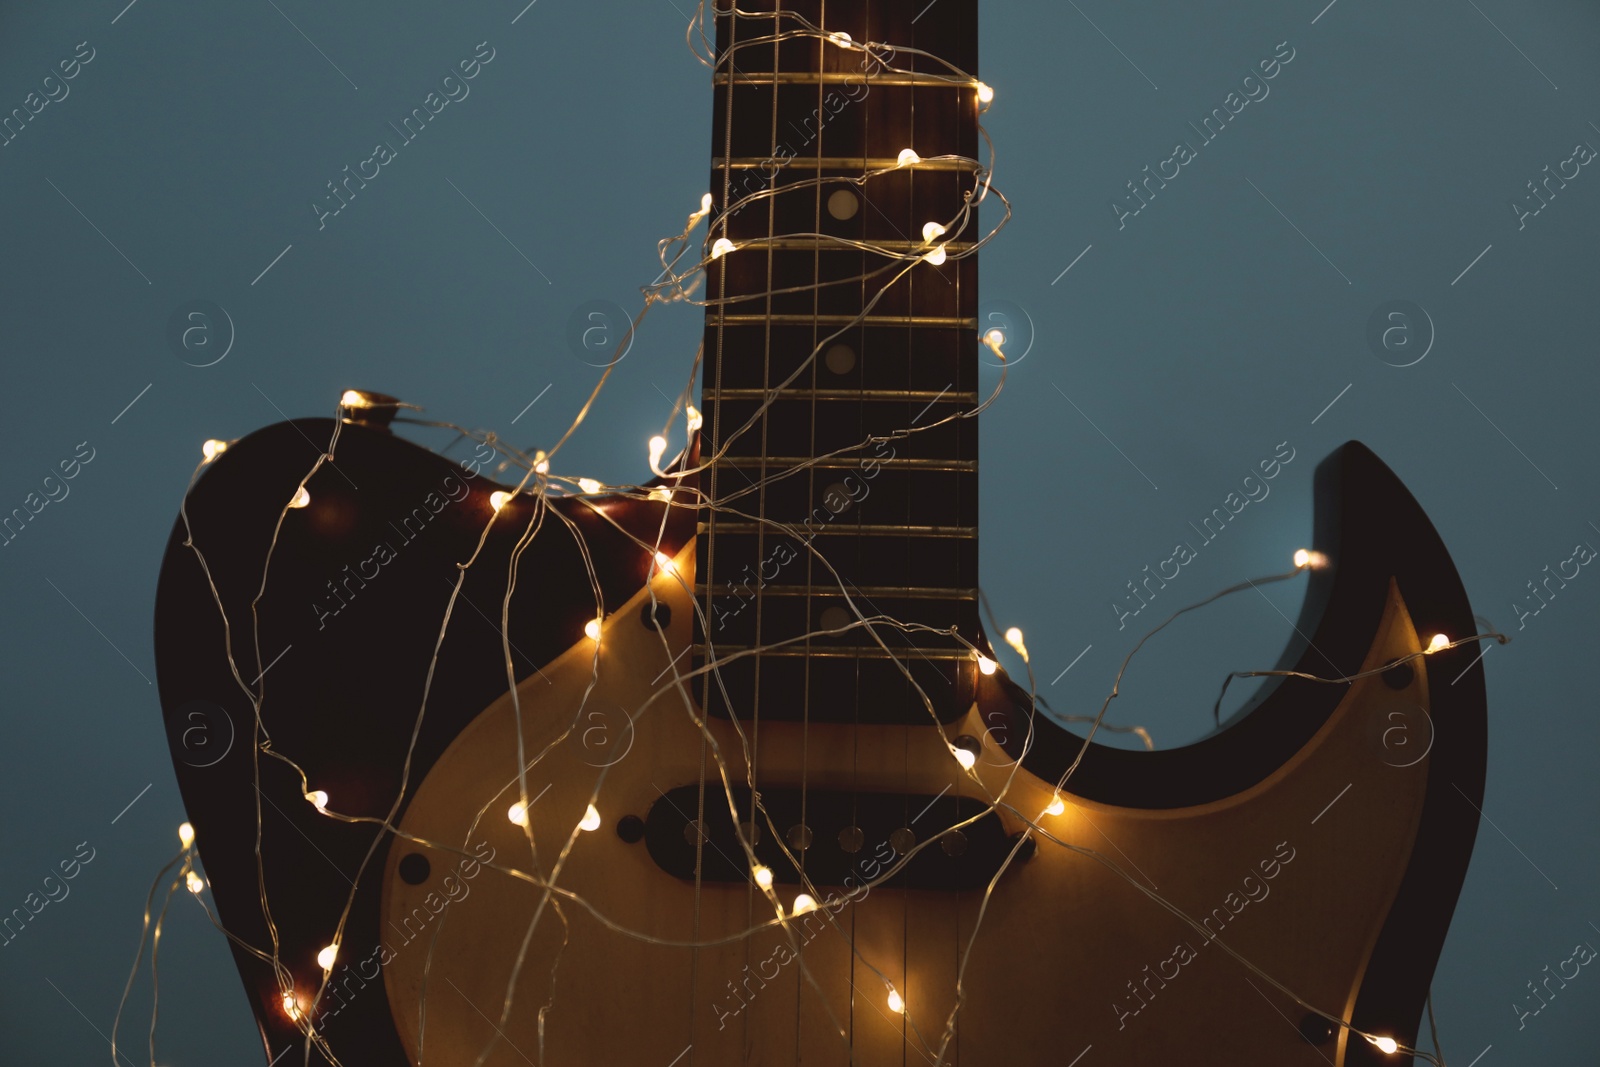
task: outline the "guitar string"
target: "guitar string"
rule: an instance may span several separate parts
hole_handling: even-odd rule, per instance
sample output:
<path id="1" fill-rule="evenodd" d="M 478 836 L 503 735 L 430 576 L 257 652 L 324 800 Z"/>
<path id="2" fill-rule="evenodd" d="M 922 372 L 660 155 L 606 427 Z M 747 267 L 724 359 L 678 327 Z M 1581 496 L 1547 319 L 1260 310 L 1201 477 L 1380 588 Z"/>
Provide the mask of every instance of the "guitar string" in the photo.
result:
<path id="1" fill-rule="evenodd" d="M 274 752 L 269 747 L 262 750 L 266 752 L 266 754 L 279 756 L 279 758 L 285 758 L 281 754 Z M 259 825 L 258 828 L 258 847 L 257 851 L 258 861 L 258 867 L 259 865 L 260 856 L 259 851 Z M 275 960 L 276 958 L 276 939 L 274 939 L 274 952 L 273 954 Z M 260 726 L 259 719 L 259 705 L 256 710 L 257 710 L 257 715 L 258 727 Z M 259 624 L 257 624 L 256 632 L 256 636 L 259 637 Z M 257 801 L 258 817 L 258 824 L 259 822 L 259 800 Z M 265 572 L 263 578 L 263 590 L 264 592 L 265 580 Z M 276 541 L 276 532 L 275 530 L 274 539 L 274 544 Z M 237 669 L 238 668 L 234 667 L 235 673 L 237 676 Z M 257 603 L 259 600 L 260 595 L 258 592 Z M 318 462 L 319 466 L 322 461 L 320 458 Z M 259 663 L 260 658 L 258 653 L 257 659 Z M 266 902 L 263 898 L 263 905 L 265 906 Z M 282 517 L 280 514 L 280 525 L 281 523 Z M 262 699 L 264 699 L 264 694 L 261 694 Z M 259 641 L 256 642 L 259 648 Z M 389 827 L 392 831 L 395 828 Z M 329 455 L 331 455 L 331 447 L 330 449 Z M 811 551 L 815 551 L 814 547 Z M 270 739 L 268 744 L 270 747 Z M 270 912 L 266 912 L 270 916 Z M 254 602 L 252 606 L 254 609 Z M 230 660 L 231 658 L 231 652 L 230 654 Z M 726 203 L 726 199 L 724 202 Z M 308 476 L 309 479 L 309 473 Z"/>

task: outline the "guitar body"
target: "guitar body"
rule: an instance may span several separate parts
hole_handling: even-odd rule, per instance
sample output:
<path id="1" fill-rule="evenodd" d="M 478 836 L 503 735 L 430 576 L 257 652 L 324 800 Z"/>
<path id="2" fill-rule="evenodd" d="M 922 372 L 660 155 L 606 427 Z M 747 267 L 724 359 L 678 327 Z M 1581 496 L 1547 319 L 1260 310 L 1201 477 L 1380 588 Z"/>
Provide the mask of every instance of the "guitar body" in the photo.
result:
<path id="1" fill-rule="evenodd" d="M 963 999 L 944 1063 L 1060 1063 L 1090 1047 L 1120 1063 L 1394 1063 L 1344 1031 L 1315 1046 L 1299 1032 L 1307 1011 L 1228 954 L 1229 948 L 1313 1006 L 1409 1045 L 1471 849 L 1483 779 L 1485 725 L 1481 669 L 1458 649 L 1343 687 L 1285 679 L 1221 734 L 1183 749 L 1143 754 L 1091 745 L 1062 792 L 1063 814 L 1043 814 L 1081 740 L 1041 716 L 1028 721 L 1025 696 L 997 672 L 964 718 L 948 727 L 745 724 L 702 718 L 685 681 L 694 619 L 692 511 L 643 500 L 551 501 L 584 531 L 608 609 L 599 644 L 582 635 L 595 603 L 575 538 L 565 524 L 514 503 L 496 515 L 486 497 L 497 485 L 376 428 L 344 425 L 334 456 L 308 483 L 312 503 L 278 517 L 335 425 L 308 419 L 266 429 L 231 446 L 192 490 L 164 566 L 157 613 L 160 684 L 178 775 L 223 925 L 270 954 L 255 849 L 259 817 L 262 883 L 302 1018 L 289 1017 L 272 967 L 236 947 L 270 1058 L 302 1040 L 307 1018 L 343 1064 L 518 1062 L 564 1064 L 668 1062 L 692 1044 L 696 1063 L 886 1063 L 937 1059 L 964 960 Z M 925 816 L 899 803 L 917 842 L 938 849 L 954 795 L 978 812 L 999 796 L 1006 841 L 1036 822 L 1035 847 L 1020 849 L 991 891 L 877 885 L 899 856 L 882 833 L 849 854 L 819 825 L 806 852 L 856 877 L 812 884 L 821 907 L 778 926 L 773 902 L 753 883 L 684 880 L 656 860 L 664 795 L 703 783 L 702 822 L 731 826 L 714 754 L 745 784 L 745 743 L 755 755 L 758 786 L 775 794 L 805 783 L 821 813 L 830 794 L 945 798 Z M 1447 555 L 1406 490 L 1364 447 L 1348 444 L 1318 469 L 1317 541 L 1335 561 L 1313 583 L 1286 665 L 1319 675 L 1349 674 L 1417 653 L 1430 632 L 1469 633 L 1472 615 Z M 254 712 L 228 667 L 224 613 L 243 681 L 260 672 L 262 737 L 307 770 L 307 783 L 271 757 L 251 758 Z M 402 781 L 412 726 L 421 718 L 396 835 L 326 817 L 302 798 L 308 787 L 326 790 L 330 812 L 381 820 Z M 328 617 L 327 580 L 386 540 L 396 555 Z M 519 675 L 514 706 L 496 625 L 512 556 L 525 540 L 508 612 Z M 756 850 L 780 875 L 772 890 L 787 910 L 799 891 L 764 824 Z M 517 800 L 517 705 L 527 766 L 528 834 L 506 816 Z M 438 489 L 446 504 L 409 543 L 395 529 Z M 249 651 L 250 607 L 270 552 L 272 591 L 258 604 L 262 655 Z M 947 740 L 981 739 L 972 779 L 950 757 Z M 493 517 L 440 643 L 442 609 Z M 676 564 L 666 573 L 622 529 L 652 545 L 660 532 Z M 324 990 L 316 953 L 334 940 L 342 947 Z M 1159 907 L 1143 885 L 1203 924 L 1200 932 Z M 644 838 L 624 840 L 626 816 L 646 821 Z M 578 829 L 591 799 L 602 820 L 593 832 Z M 887 1010 L 888 982 L 905 999 L 904 1015 Z"/>
<path id="2" fill-rule="evenodd" d="M 261 1029 L 266 1061 L 380 1067 L 853 1065 L 1355 1065 L 1404 1062 L 1367 1037 L 1415 1047 L 1418 1021 L 1472 850 L 1486 767 L 1483 673 L 1471 644 L 1422 656 L 1433 635 L 1468 638 L 1475 620 L 1447 551 L 1414 499 L 1371 451 L 1350 442 L 1317 468 L 1315 547 L 1330 563 L 1309 573 L 1306 604 L 1278 667 L 1314 677 L 1284 676 L 1224 729 L 1189 747 L 1151 753 L 1109 749 L 1055 724 L 996 663 L 978 619 L 978 212 L 991 187 L 978 119 L 995 94 L 976 78 L 976 0 L 756 1 L 717 11 L 712 195 L 707 199 L 701 405 L 677 465 L 644 489 L 572 494 L 532 474 L 525 490 L 491 481 L 492 448 L 456 463 L 390 434 L 393 405 L 361 403 L 253 433 L 214 457 L 189 492 L 162 565 L 155 647 L 165 724 L 204 871 Z"/>

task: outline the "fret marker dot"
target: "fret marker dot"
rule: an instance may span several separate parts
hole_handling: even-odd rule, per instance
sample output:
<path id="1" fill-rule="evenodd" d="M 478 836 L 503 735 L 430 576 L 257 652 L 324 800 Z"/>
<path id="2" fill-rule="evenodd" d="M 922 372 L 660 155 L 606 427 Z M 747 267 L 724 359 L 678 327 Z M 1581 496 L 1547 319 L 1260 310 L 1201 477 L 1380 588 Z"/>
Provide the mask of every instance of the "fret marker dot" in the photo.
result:
<path id="1" fill-rule="evenodd" d="M 859 210 L 859 201 L 856 195 L 848 190 L 841 189 L 835 191 L 829 198 L 827 203 L 828 211 L 833 218 L 843 221 L 853 218 Z"/>
<path id="2" fill-rule="evenodd" d="M 832 484 L 826 487 L 823 494 L 823 502 L 825 507 L 834 514 L 841 514 L 849 510 L 854 502 L 845 485 L 841 482 Z"/>
<path id="3" fill-rule="evenodd" d="M 850 624 L 852 616 L 846 609 L 838 606 L 830 606 L 822 611 L 819 620 L 821 628 L 825 630 L 842 630 Z"/>
<path id="4" fill-rule="evenodd" d="M 852 348 L 848 345 L 840 343 L 829 348 L 825 355 L 824 360 L 828 370 L 835 374 L 843 375 L 852 370 L 856 363 L 856 355 Z"/>

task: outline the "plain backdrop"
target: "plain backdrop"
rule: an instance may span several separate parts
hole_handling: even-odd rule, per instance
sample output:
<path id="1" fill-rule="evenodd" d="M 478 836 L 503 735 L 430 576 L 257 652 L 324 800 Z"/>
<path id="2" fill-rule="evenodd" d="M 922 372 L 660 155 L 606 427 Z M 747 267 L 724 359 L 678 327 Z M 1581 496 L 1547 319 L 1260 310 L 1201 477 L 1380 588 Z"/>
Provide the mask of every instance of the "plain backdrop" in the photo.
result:
<path id="1" fill-rule="evenodd" d="M 986 121 L 1015 218 L 983 256 L 983 312 L 1006 315 L 1029 346 L 983 428 L 983 585 L 1001 623 L 1024 628 L 1042 690 L 1059 712 L 1094 712 L 1144 621 L 1247 577 L 1279 572 L 1310 534 L 1310 477 L 1319 458 L 1352 437 L 1370 444 L 1415 492 L 1444 536 L 1480 615 L 1516 640 L 1485 655 L 1492 727 L 1485 821 L 1434 987 L 1442 1042 L 1452 1063 L 1592 1065 L 1600 1048 L 1600 978 L 1578 978 L 1519 1031 L 1514 1001 L 1579 941 L 1599 942 L 1595 670 L 1600 579 L 1586 570 L 1519 631 L 1515 603 L 1582 540 L 1598 545 L 1595 331 L 1600 174 L 1586 166 L 1536 215 L 1519 220 L 1510 203 L 1583 142 L 1600 146 L 1600 10 L 1578 0 L 1030 2 L 984 4 L 981 74 L 999 93 Z M 1 554 L 0 911 L 10 911 L 84 841 L 95 858 L 0 956 L 0 1026 L 6 1063 L 99 1062 L 139 936 L 143 902 L 183 820 L 154 689 L 150 617 L 161 554 L 201 444 L 291 416 L 331 413 L 345 387 L 375 388 L 533 447 L 559 436 L 599 373 L 568 346 L 568 321 L 589 300 L 636 309 L 660 238 L 677 232 L 708 184 L 710 82 L 684 46 L 686 0 L 388 2 L 63 0 L 0 5 L 0 113 L 19 106 L 85 40 L 94 57 L 0 154 L 0 512 L 10 512 L 85 441 L 94 458 Z M 1172 747 L 1203 736 L 1223 673 L 1275 662 L 1304 587 L 1297 580 L 1230 598 L 1169 628 L 1136 661 L 1112 714 Z M 162 939 L 160 1064 L 257 1063 L 260 1047 L 224 941 L 182 893 Z M 701 313 L 682 304 L 657 309 L 568 452 L 562 469 L 622 483 L 644 477 L 645 445 L 689 375 Z M 1112 602 L 1284 441 L 1296 458 L 1142 617 L 1119 631 Z M 470 87 L 323 229 L 310 205 L 484 41 L 495 54 Z M 1295 58 L 1140 214 L 1119 221 L 1109 203 L 1160 161 L 1285 41 Z M 169 341 L 169 319 L 199 299 L 225 310 L 233 345 L 214 366 Z M 1368 345 L 1368 318 L 1393 300 L 1410 301 L 1425 359 L 1402 369 Z M 146 974 L 122 1030 L 139 1050 L 151 1006 Z"/>

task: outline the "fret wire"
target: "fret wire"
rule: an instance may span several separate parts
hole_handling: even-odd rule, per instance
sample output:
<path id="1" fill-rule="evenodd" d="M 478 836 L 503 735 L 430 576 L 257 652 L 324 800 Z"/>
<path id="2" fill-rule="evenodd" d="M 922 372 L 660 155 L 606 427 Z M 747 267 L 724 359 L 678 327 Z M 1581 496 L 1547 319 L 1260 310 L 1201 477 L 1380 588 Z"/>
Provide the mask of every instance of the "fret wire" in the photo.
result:
<path id="1" fill-rule="evenodd" d="M 778 163 L 778 169 L 798 168 L 805 169 L 859 171 L 886 171 L 897 172 L 899 168 L 898 159 L 889 157 L 787 157 L 783 159 L 769 157 L 734 157 L 731 161 L 725 157 L 715 157 L 712 162 L 713 169 L 753 169 L 771 167 Z M 960 171 L 979 172 L 984 168 L 978 161 L 962 157 L 952 158 L 935 157 L 917 162 L 915 169 L 921 171 Z"/>
<path id="2" fill-rule="evenodd" d="M 975 392 L 954 392 L 949 390 L 853 389 L 827 388 L 806 390 L 801 387 L 792 386 L 786 389 L 765 390 L 757 388 L 711 388 L 702 390 L 703 399 L 708 401 L 720 399 L 735 400 L 744 399 L 765 400 L 770 394 L 776 399 L 802 399 L 813 398 L 824 401 L 879 400 L 903 400 L 909 402 L 926 402 L 947 399 L 953 402 L 977 402 L 979 394 Z"/>
<path id="3" fill-rule="evenodd" d="M 964 650 L 914 648 L 885 650 L 873 645 L 860 646 L 814 645 L 808 649 L 797 645 L 788 645 L 771 648 L 760 646 L 721 644 L 712 646 L 721 660 L 736 654 L 751 654 L 756 663 L 763 657 L 808 658 L 820 656 L 834 658 L 854 658 L 882 660 L 918 658 L 950 662 L 972 662 L 972 654 Z M 693 647 L 697 656 L 704 660 L 708 646 L 697 641 Z M 873 625 L 889 629 L 897 629 L 888 623 L 878 622 Z M 915 635 L 921 639 L 937 636 L 923 632 Z M 824 634 L 820 636 L 839 636 Z"/>
<path id="4" fill-rule="evenodd" d="M 761 72 L 732 74 L 723 72 L 714 73 L 714 84 L 719 86 L 734 85 L 791 85 L 867 84 L 873 87 L 943 88 L 973 90 L 972 84 L 967 80 L 928 74 L 901 72 L 864 77 L 860 72 L 844 71 L 797 71 Z"/>
<path id="5" fill-rule="evenodd" d="M 868 327 L 904 327 L 966 329 L 976 331 L 978 324 L 977 317 L 939 316 L 897 316 L 833 314 L 804 315 L 798 314 L 753 315 L 748 314 L 719 314 L 713 320 L 715 324 L 731 326 L 750 325 L 802 325 L 835 326 L 857 325 Z M 754 299 L 765 294 L 755 293 L 735 298 L 742 300 Z"/>
<path id="6" fill-rule="evenodd" d="M 930 586 L 852 586 L 848 592 L 853 597 L 931 600 L 974 601 L 978 598 L 978 590 L 968 588 L 946 588 Z M 809 592 L 807 586 L 775 583 L 769 583 L 762 587 L 764 593 L 775 596 L 837 597 L 844 594 L 837 590 L 830 593 L 819 593 Z M 741 596 L 738 592 L 719 591 L 712 586 L 697 582 L 694 587 L 696 597 L 703 596 L 707 591 L 716 596 Z"/>
<path id="7" fill-rule="evenodd" d="M 812 532 L 813 536 L 824 536 L 832 538 L 850 536 L 877 537 L 897 537 L 927 539 L 975 540 L 979 531 L 974 526 L 942 526 L 875 524 L 840 525 L 820 526 Z M 714 519 L 707 524 L 711 530 L 732 535 L 754 535 L 761 531 L 771 531 L 777 524 L 770 522 L 749 522 Z"/>

